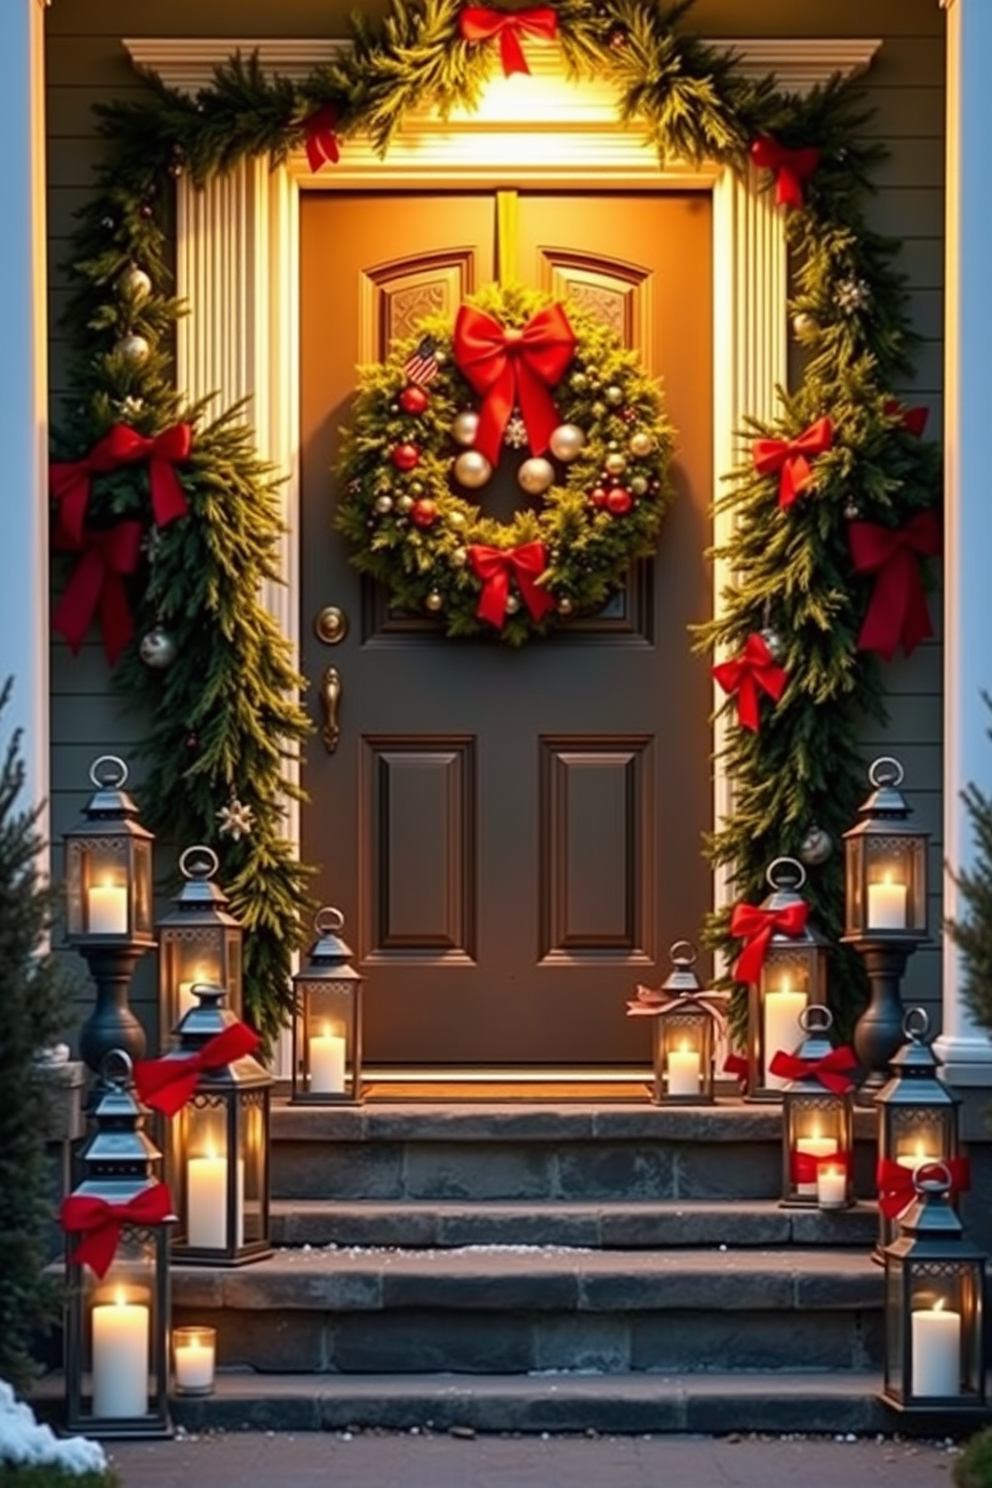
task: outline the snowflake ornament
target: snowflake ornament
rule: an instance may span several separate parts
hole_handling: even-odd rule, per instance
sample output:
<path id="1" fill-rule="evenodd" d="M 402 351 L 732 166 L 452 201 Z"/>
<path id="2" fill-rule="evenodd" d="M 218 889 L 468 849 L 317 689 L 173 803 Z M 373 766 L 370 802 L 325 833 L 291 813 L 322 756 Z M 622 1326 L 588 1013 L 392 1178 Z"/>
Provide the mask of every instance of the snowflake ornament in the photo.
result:
<path id="1" fill-rule="evenodd" d="M 124 419 L 133 419 L 139 416 L 144 408 L 144 400 L 139 397 L 128 395 L 117 403 L 120 413 Z"/>
<path id="2" fill-rule="evenodd" d="M 236 796 L 232 796 L 229 804 L 219 810 L 216 814 L 219 824 L 220 836 L 230 836 L 234 842 L 240 841 L 241 837 L 249 835 L 253 827 L 253 812 L 251 807 L 242 803 Z"/>
<path id="3" fill-rule="evenodd" d="M 527 446 L 528 440 L 526 425 L 518 410 L 514 410 L 506 425 L 503 437 L 504 445 L 514 449 L 519 449 Z"/>
<path id="4" fill-rule="evenodd" d="M 836 287 L 835 294 L 837 305 L 842 312 L 848 314 L 855 313 L 866 309 L 870 303 L 871 295 L 869 286 L 863 279 L 852 277 L 839 281 Z"/>

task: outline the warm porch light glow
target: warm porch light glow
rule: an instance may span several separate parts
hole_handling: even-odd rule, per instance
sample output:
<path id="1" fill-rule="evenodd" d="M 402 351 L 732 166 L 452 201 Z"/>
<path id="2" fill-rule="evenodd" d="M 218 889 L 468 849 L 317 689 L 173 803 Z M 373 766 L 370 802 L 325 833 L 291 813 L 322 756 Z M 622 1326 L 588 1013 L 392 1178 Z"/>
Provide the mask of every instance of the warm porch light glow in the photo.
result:
<path id="1" fill-rule="evenodd" d="M 869 883 L 867 887 L 868 919 L 869 928 L 890 929 L 905 929 L 907 925 L 907 883 L 894 881 L 892 873 L 887 871 L 880 882 Z"/>

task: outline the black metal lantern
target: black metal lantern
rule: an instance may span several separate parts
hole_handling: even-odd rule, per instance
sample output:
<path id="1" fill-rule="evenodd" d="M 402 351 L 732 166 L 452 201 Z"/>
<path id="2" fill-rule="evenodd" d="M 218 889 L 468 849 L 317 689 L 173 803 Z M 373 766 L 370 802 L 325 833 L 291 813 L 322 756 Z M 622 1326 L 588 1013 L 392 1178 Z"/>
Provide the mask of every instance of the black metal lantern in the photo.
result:
<path id="1" fill-rule="evenodd" d="M 845 942 L 854 945 L 863 956 L 871 987 L 871 1001 L 856 1025 L 853 1042 L 860 1061 L 869 1073 L 861 1088 L 860 1100 L 869 1105 L 884 1082 L 887 1068 L 901 1041 L 903 1012 L 900 987 L 909 955 L 928 937 L 927 898 L 928 834 L 909 824 L 910 809 L 900 789 L 904 776 L 900 762 L 886 756 L 873 762 L 868 775 L 874 789 L 860 809 L 860 821 L 845 834 Z"/>
<path id="2" fill-rule="evenodd" d="M 97 987 L 96 1006 L 80 1031 L 80 1053 L 91 1070 L 98 1072 L 107 1053 L 123 1049 L 135 1060 L 145 1052 L 145 1033 L 128 1005 L 128 988 L 138 959 L 155 944 L 152 935 L 152 834 L 138 822 L 136 806 L 124 789 L 128 773 L 125 763 L 113 755 L 98 757 L 89 771 L 95 791 L 84 811 L 82 823 L 65 832 L 66 938 L 86 959 Z"/>
<path id="3" fill-rule="evenodd" d="M 131 1060 L 122 1052 L 109 1054 L 104 1061 L 102 1092 L 93 1111 L 96 1129 L 81 1153 L 82 1180 L 62 1205 L 62 1222 L 67 1235 L 66 1376 L 68 1430 L 102 1438 L 161 1437 L 172 1435 L 168 1409 L 168 1343 L 170 1316 L 168 1229 L 173 1220 L 170 1196 L 160 1178 L 161 1155 L 142 1129 L 144 1116 L 130 1089 Z"/>
<path id="4" fill-rule="evenodd" d="M 236 1266 L 270 1256 L 270 1096 L 273 1079 L 251 1054 L 200 1071 L 194 1096 L 173 1116 L 168 1133 L 167 1171 L 178 1214 L 172 1246 L 173 1258 L 191 1264 Z M 193 1056 L 238 1020 L 224 1005 L 225 989 L 197 984 L 193 990 L 197 1003 L 180 1021 L 178 1046 L 163 1057 L 165 1061 Z"/>
<path id="5" fill-rule="evenodd" d="M 828 1007 L 813 1004 L 800 1013 L 799 1024 L 806 1036 L 796 1055 L 810 1070 L 791 1081 L 783 1090 L 783 1206 L 841 1209 L 853 1203 L 853 1101 L 850 1084 L 846 1090 L 832 1090 L 816 1076 L 815 1067 L 834 1053 L 828 1034 L 834 1020 Z M 846 1084 L 842 1078 L 834 1083 Z"/>
<path id="6" fill-rule="evenodd" d="M 689 941 L 678 941 L 669 949 L 673 968 L 660 989 L 638 987 L 637 995 L 628 1005 L 628 1015 L 653 1017 L 653 1041 L 652 1050 L 654 1077 L 651 1093 L 655 1103 L 696 1105 L 712 1103 L 714 1098 L 714 1024 L 725 1015 L 717 994 L 705 991 L 694 970 L 697 954 L 696 947 Z"/>
<path id="7" fill-rule="evenodd" d="M 907 1011 L 902 1026 L 907 1040 L 890 1061 L 892 1077 L 875 1098 L 879 1116 L 878 1158 L 879 1216 L 879 1254 L 892 1240 L 898 1228 L 897 1215 L 915 1196 L 911 1175 L 920 1164 L 941 1163 L 951 1175 L 952 1195 L 960 1180 L 959 1119 L 960 1097 L 937 1076 L 940 1062 L 928 1041 L 929 1019 L 925 1009 L 918 1007 Z"/>
<path id="8" fill-rule="evenodd" d="M 803 921 L 794 933 L 782 928 L 773 928 L 767 940 L 759 977 L 749 983 L 748 1014 L 748 1100 L 779 1101 L 788 1080 L 771 1073 L 769 1067 L 778 1050 L 792 1052 L 801 1041 L 800 1015 L 807 1006 L 826 1004 L 826 954 L 830 942 L 817 930 L 809 925 L 802 913 L 807 904 L 799 892 L 807 880 L 804 867 L 794 859 L 785 857 L 774 860 L 766 872 L 771 891 L 760 907 L 769 924 Z"/>
<path id="9" fill-rule="evenodd" d="M 362 976 L 348 963 L 352 952 L 339 935 L 345 921 L 339 909 L 324 906 L 314 921 L 318 937 L 310 951 L 308 961 L 293 977 L 296 1013 L 293 1026 L 293 1067 L 291 1100 L 300 1103 L 360 1103 L 363 1097 L 361 1069 L 362 1022 L 361 1011 Z"/>
<path id="10" fill-rule="evenodd" d="M 883 1399 L 899 1410 L 984 1411 L 986 1402 L 983 1332 L 983 1291 L 986 1255 L 965 1238 L 963 1227 L 950 1201 L 951 1176 L 940 1163 L 919 1168 L 914 1176 L 915 1199 L 900 1218 L 901 1235 L 885 1247 L 885 1334 Z"/>
<path id="11" fill-rule="evenodd" d="M 197 845 L 185 849 L 178 863 L 185 881 L 174 902 L 176 909 L 157 923 L 160 948 L 159 969 L 160 1049 L 164 1051 L 181 1018 L 197 1004 L 191 988 L 198 983 L 225 988 L 227 1006 L 237 1018 L 242 1015 L 242 928 L 239 921 L 228 912 L 226 896 L 213 879 L 219 865 L 216 853 L 209 846 Z"/>

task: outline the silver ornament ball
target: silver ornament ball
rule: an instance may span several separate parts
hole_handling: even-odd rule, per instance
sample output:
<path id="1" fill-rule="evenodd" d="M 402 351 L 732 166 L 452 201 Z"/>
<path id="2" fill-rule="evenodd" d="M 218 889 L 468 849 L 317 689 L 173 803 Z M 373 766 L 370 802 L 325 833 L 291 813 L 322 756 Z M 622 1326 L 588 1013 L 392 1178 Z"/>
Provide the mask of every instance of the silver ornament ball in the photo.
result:
<path id="1" fill-rule="evenodd" d="M 802 840 L 798 854 L 801 861 L 808 866 L 817 866 L 827 861 L 833 851 L 833 843 L 829 834 L 823 829 L 818 826 L 814 825 L 807 832 Z"/>
<path id="2" fill-rule="evenodd" d="M 623 403 L 624 399 L 624 394 L 623 389 L 616 385 L 609 385 L 605 390 L 605 398 L 608 404 L 615 407 Z"/>
<path id="3" fill-rule="evenodd" d="M 554 470 L 549 461 L 542 457 L 531 457 L 524 461 L 518 469 L 517 479 L 520 486 L 528 495 L 541 495 L 550 487 L 554 479 Z"/>
<path id="4" fill-rule="evenodd" d="M 414 499 L 411 495 L 404 493 L 397 498 L 395 504 L 397 511 L 403 514 L 407 514 L 411 511 L 414 504 Z"/>
<path id="5" fill-rule="evenodd" d="M 848 501 L 845 505 L 843 514 L 846 519 L 850 521 L 856 520 L 860 515 L 860 510 L 856 503 L 852 501 Z"/>
<path id="6" fill-rule="evenodd" d="M 575 372 L 570 379 L 570 386 L 573 391 L 581 393 L 587 389 L 589 384 L 589 380 L 586 374 L 582 372 Z"/>
<path id="7" fill-rule="evenodd" d="M 563 463 L 570 463 L 578 457 L 585 443 L 585 434 L 581 428 L 573 424 L 564 424 L 557 427 L 550 436 L 550 448 L 553 455 Z"/>
<path id="8" fill-rule="evenodd" d="M 520 599 L 514 594 L 510 594 L 506 601 L 506 613 L 511 614 L 516 614 L 520 608 Z"/>
<path id="9" fill-rule="evenodd" d="M 374 505 L 375 512 L 383 515 L 392 511 L 394 503 L 392 497 L 384 494 L 376 498 Z"/>
<path id="10" fill-rule="evenodd" d="M 492 466 L 487 458 L 476 450 L 467 450 L 456 458 L 453 469 L 455 479 L 463 486 L 469 489 L 476 489 L 485 485 L 492 477 Z"/>
<path id="11" fill-rule="evenodd" d="M 443 606 L 443 602 L 441 594 L 435 590 L 431 590 L 427 596 L 425 602 L 426 608 L 433 613 L 439 612 Z"/>
<path id="12" fill-rule="evenodd" d="M 649 456 L 654 450 L 654 440 L 651 434 L 646 431 L 637 431 L 629 437 L 628 446 L 630 454 L 636 458 L 643 458 Z"/>
<path id="13" fill-rule="evenodd" d="M 649 481 L 644 475 L 635 475 L 628 483 L 631 493 L 636 496 L 642 496 L 646 494 L 649 488 Z"/>
<path id="14" fill-rule="evenodd" d="M 466 447 L 470 447 L 474 444 L 477 432 L 479 420 L 479 416 L 475 411 L 465 410 L 456 415 L 452 428 L 452 437 L 457 444 Z"/>
<path id="15" fill-rule="evenodd" d="M 626 457 L 618 452 L 609 454 L 604 461 L 604 467 L 608 474 L 614 476 L 619 476 L 626 470 L 627 462 Z"/>
<path id="16" fill-rule="evenodd" d="M 450 556 L 450 562 L 453 568 L 462 568 L 466 565 L 468 558 L 467 548 L 462 547 L 457 547 L 452 552 Z"/>
<path id="17" fill-rule="evenodd" d="M 144 664 L 154 669 L 166 669 L 173 664 L 177 656 L 177 647 L 174 639 L 161 625 L 157 625 L 144 636 L 140 644 L 139 653 Z"/>
<path id="18" fill-rule="evenodd" d="M 760 634 L 766 645 L 772 660 L 777 662 L 781 661 L 785 648 L 783 639 L 777 631 L 771 626 L 766 626 L 761 630 Z"/>
<path id="19" fill-rule="evenodd" d="M 566 596 L 562 596 L 558 601 L 557 606 L 559 613 L 566 616 L 571 614 L 573 610 L 573 603 L 571 599 Z"/>
<path id="20" fill-rule="evenodd" d="M 120 281 L 121 289 L 126 295 L 135 300 L 145 299 L 152 291 L 152 281 L 149 275 L 139 267 L 131 265 L 122 275 Z"/>
<path id="21" fill-rule="evenodd" d="M 149 355 L 151 349 L 148 340 L 143 336 L 132 333 L 122 338 L 117 344 L 116 349 L 126 360 L 137 364 L 145 361 Z"/>

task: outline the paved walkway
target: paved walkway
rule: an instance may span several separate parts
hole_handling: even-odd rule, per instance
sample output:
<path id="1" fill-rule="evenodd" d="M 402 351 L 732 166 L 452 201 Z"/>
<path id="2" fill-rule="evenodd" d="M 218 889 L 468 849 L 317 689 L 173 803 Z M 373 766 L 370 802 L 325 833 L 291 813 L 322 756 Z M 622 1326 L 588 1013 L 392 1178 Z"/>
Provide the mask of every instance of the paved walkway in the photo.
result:
<path id="1" fill-rule="evenodd" d="M 468 1439 L 426 1434 L 361 1434 L 264 1435 L 240 1433 L 157 1443 L 114 1443 L 109 1447 L 125 1488 L 336 1488 L 843 1488 L 846 1483 L 861 1488 L 939 1488 L 950 1483 L 954 1455 L 949 1446 L 894 1440 L 845 1441 L 793 1438 L 597 1438 L 483 1437 Z"/>

